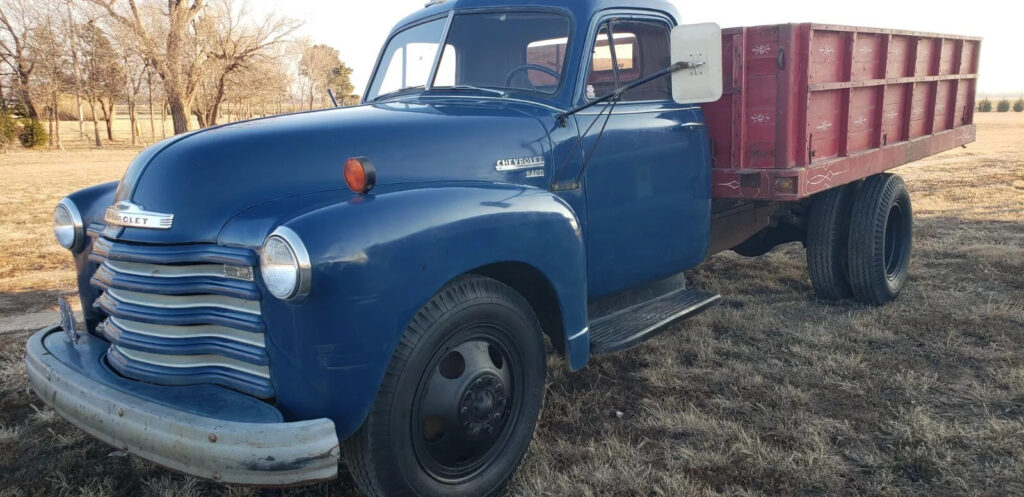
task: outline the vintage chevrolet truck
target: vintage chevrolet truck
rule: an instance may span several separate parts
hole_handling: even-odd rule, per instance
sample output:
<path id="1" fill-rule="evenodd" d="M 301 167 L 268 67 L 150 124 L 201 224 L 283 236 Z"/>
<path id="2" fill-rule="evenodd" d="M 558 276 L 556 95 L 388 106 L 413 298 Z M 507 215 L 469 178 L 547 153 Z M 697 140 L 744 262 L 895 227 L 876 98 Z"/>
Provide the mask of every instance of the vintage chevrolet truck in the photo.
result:
<path id="1" fill-rule="evenodd" d="M 712 24 L 682 25 L 677 9 L 663 0 L 435 0 L 397 25 L 382 49 L 362 105 L 240 122 L 178 136 L 148 148 L 133 161 L 122 180 L 69 194 L 54 211 L 54 235 L 75 258 L 84 324 L 61 302 L 61 324 L 35 334 L 27 344 L 26 369 L 36 393 L 62 416 L 97 438 L 162 466 L 219 482 L 266 486 L 296 485 L 335 478 L 342 459 L 364 493 L 375 496 L 489 496 L 501 492 L 524 456 L 543 404 L 547 340 L 573 371 L 584 367 L 592 355 L 626 350 L 717 304 L 721 296 L 686 286 L 682 273 L 724 249 L 755 257 L 784 242 L 804 242 L 812 285 L 818 296 L 881 305 L 896 298 L 907 279 L 912 247 L 912 205 L 903 181 L 885 170 L 974 141 L 973 114 L 980 39 L 958 36 L 810 24 L 721 29 Z"/>

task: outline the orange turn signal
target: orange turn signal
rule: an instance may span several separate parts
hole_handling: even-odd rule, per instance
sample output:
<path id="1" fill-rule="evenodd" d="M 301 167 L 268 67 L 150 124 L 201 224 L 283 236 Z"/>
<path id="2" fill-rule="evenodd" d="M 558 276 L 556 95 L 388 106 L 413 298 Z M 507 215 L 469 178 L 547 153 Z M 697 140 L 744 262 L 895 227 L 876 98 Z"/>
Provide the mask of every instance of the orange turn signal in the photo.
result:
<path id="1" fill-rule="evenodd" d="M 344 168 L 345 179 L 348 187 L 356 193 L 365 194 L 372 190 L 375 185 L 376 179 L 376 171 L 371 161 L 364 157 L 359 158 L 351 158 L 346 161 Z"/>
<path id="2" fill-rule="evenodd" d="M 795 181 L 791 178 L 787 177 L 777 178 L 774 183 L 774 187 L 777 192 L 782 193 L 795 193 L 795 189 L 796 185 Z"/>

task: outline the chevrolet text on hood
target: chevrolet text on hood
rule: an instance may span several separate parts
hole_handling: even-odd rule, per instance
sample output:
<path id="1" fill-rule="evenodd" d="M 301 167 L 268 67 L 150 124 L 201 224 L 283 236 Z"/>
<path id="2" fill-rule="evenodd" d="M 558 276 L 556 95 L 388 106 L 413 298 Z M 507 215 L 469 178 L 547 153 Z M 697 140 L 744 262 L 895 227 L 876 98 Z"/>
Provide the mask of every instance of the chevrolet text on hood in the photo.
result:
<path id="1" fill-rule="evenodd" d="M 675 9 L 663 0 L 438 0 L 399 23 L 382 49 L 362 105 L 241 122 L 176 137 L 146 149 L 133 161 L 122 180 L 71 193 L 54 211 L 54 236 L 73 255 L 85 322 L 78 323 L 62 299 L 60 325 L 38 332 L 29 342 L 25 363 L 34 389 L 57 412 L 93 436 L 161 466 L 225 483 L 274 486 L 306 484 L 336 477 L 342 458 L 362 491 L 371 496 L 495 496 L 509 482 L 527 450 L 541 408 L 546 374 L 545 339 L 577 371 L 594 355 L 627 351 L 719 303 L 720 295 L 687 286 L 682 273 L 723 249 L 754 257 L 791 240 L 805 243 L 811 283 L 819 297 L 883 305 L 897 297 L 908 278 L 913 223 L 910 198 L 901 178 L 883 171 L 974 140 L 973 102 L 981 40 L 962 36 L 795 23 L 723 30 L 712 24 L 682 25 Z M 884 115 L 876 109 L 911 109 L 916 113 Z"/>

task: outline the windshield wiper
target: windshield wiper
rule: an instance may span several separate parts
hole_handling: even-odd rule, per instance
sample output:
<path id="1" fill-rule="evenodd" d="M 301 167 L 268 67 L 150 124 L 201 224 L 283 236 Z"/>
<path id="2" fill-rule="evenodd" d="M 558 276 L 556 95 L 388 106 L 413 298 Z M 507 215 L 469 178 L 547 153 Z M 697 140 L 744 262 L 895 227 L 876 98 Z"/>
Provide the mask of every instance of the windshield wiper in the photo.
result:
<path id="1" fill-rule="evenodd" d="M 421 91 L 425 90 L 425 85 L 417 85 L 419 86 L 408 87 L 404 88 L 381 95 L 378 96 L 371 101 L 376 102 L 389 98 L 399 96 L 417 91 Z"/>
<path id="2" fill-rule="evenodd" d="M 494 94 L 499 96 L 503 98 L 509 96 L 506 92 L 496 89 L 490 88 L 480 87 L 469 85 L 460 84 L 460 85 L 440 87 L 435 87 L 431 89 L 446 90 L 467 90 L 476 91 Z"/>
<path id="3" fill-rule="evenodd" d="M 626 92 L 677 71 L 685 69 L 701 67 L 707 63 L 703 62 L 696 63 L 690 62 L 677 62 L 666 68 L 628 84 L 616 90 L 595 99 L 591 100 L 587 103 L 573 108 L 556 116 L 556 120 L 561 127 L 566 127 L 568 118 L 569 117 L 593 106 L 609 101 L 615 102 L 619 100 Z"/>

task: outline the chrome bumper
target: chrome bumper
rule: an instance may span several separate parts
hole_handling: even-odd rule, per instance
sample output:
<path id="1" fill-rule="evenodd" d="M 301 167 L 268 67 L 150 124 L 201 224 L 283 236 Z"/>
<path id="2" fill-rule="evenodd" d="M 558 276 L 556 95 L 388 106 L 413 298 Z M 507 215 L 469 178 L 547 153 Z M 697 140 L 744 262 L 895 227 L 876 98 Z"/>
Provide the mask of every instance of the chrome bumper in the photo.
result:
<path id="1" fill-rule="evenodd" d="M 333 421 L 326 419 L 285 423 L 254 423 L 229 421 L 197 415 L 135 396 L 97 380 L 63 362 L 47 349 L 44 339 L 54 333 L 62 333 L 61 328 L 53 326 L 36 333 L 27 343 L 26 366 L 29 379 L 38 396 L 67 420 L 102 441 L 164 467 L 199 477 L 226 483 L 262 486 L 289 486 L 334 479 L 337 475 L 339 460 L 339 445 Z"/>

